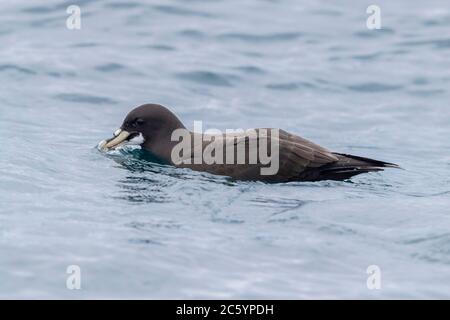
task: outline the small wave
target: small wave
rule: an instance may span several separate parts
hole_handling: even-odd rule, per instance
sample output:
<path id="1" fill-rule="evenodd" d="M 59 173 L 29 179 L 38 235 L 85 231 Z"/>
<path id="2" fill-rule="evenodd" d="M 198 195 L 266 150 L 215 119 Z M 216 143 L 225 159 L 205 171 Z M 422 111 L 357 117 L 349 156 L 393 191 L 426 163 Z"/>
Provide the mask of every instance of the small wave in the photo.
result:
<path id="1" fill-rule="evenodd" d="M 161 242 L 156 240 L 145 238 L 133 238 L 128 240 L 130 241 L 129 242 L 133 244 L 137 244 L 154 245 L 165 245 Z"/>
<path id="2" fill-rule="evenodd" d="M 245 223 L 245 221 L 240 219 L 236 219 L 227 217 L 213 217 L 212 216 L 211 221 L 217 223 L 234 224 L 241 224 Z"/>
<path id="3" fill-rule="evenodd" d="M 59 17 L 55 17 L 49 18 L 51 17 L 47 17 L 43 19 L 32 20 L 29 24 L 31 27 L 36 28 L 49 27 L 53 25 L 54 26 L 56 26 L 59 22 Z M 86 16 L 85 17 L 89 15 L 87 12 L 84 16 Z"/>
<path id="4" fill-rule="evenodd" d="M 157 221 L 145 222 L 131 222 L 126 224 L 127 227 L 130 227 L 137 230 L 149 232 L 155 229 L 180 229 L 183 227 L 180 223 L 173 220 L 155 220 Z"/>
<path id="5" fill-rule="evenodd" d="M 311 89 L 317 87 L 313 84 L 308 82 L 289 82 L 285 83 L 275 83 L 266 85 L 267 88 L 275 90 L 284 90 L 288 91 L 295 90 L 301 88 L 307 88 Z"/>
<path id="6" fill-rule="evenodd" d="M 104 64 L 96 66 L 95 69 L 102 72 L 112 72 L 124 69 L 125 67 L 124 65 L 117 63 L 106 63 L 108 64 Z"/>
<path id="7" fill-rule="evenodd" d="M 403 88 L 403 86 L 399 85 L 394 85 L 386 84 L 375 82 L 367 82 L 369 83 L 364 83 L 360 84 L 347 86 L 348 89 L 352 91 L 368 93 L 377 92 L 395 91 Z"/>
<path id="8" fill-rule="evenodd" d="M 143 47 L 146 48 L 162 51 L 174 51 L 177 49 L 173 46 L 160 44 L 157 44 L 153 45 L 147 45 Z"/>
<path id="9" fill-rule="evenodd" d="M 12 71 L 24 74 L 31 75 L 35 75 L 36 73 L 36 72 L 30 69 L 26 68 L 11 64 L 2 64 L 4 65 L 0 65 L 0 72 L 7 71 Z"/>
<path id="10" fill-rule="evenodd" d="M 71 45 L 71 47 L 76 48 L 90 48 L 99 46 L 99 44 L 94 42 L 81 42 L 79 43 L 78 43 Z"/>
<path id="11" fill-rule="evenodd" d="M 450 191 L 441 191 L 443 192 L 431 193 L 405 193 L 405 195 L 418 198 L 436 197 L 448 195 L 450 194 Z"/>
<path id="12" fill-rule="evenodd" d="M 293 40 L 297 39 L 303 35 L 298 32 L 285 32 L 283 33 L 265 34 L 261 35 L 244 33 L 228 33 L 222 34 L 217 37 L 220 39 L 224 39 L 237 40 L 256 43 L 261 42 L 267 42 L 286 41 Z"/>
<path id="13" fill-rule="evenodd" d="M 177 7 L 173 6 L 165 5 L 156 5 L 152 7 L 154 8 L 154 9 L 163 13 L 175 15 L 186 16 L 206 17 L 208 18 L 213 16 L 212 14 L 205 12 L 194 10 Z"/>
<path id="14" fill-rule="evenodd" d="M 231 87 L 233 82 L 238 78 L 235 76 L 208 71 L 193 71 L 191 72 L 177 73 L 176 75 L 179 79 L 188 80 L 194 82 L 215 86 Z"/>
<path id="15" fill-rule="evenodd" d="M 118 9 L 130 9 L 135 8 L 141 6 L 141 4 L 137 2 L 133 2 L 132 1 L 128 2 L 112 2 L 106 3 L 103 5 L 107 8 Z"/>
<path id="16" fill-rule="evenodd" d="M 260 206 L 265 208 L 269 207 L 277 209 L 272 213 L 272 216 L 278 216 L 287 212 L 298 209 L 314 201 L 309 200 L 290 199 L 282 198 L 256 197 L 258 198 L 251 199 L 250 202 L 254 203 L 256 206 Z"/>
<path id="17" fill-rule="evenodd" d="M 444 94 L 446 91 L 442 89 L 432 89 L 428 90 L 414 90 L 408 91 L 409 94 L 420 97 L 428 97 L 441 94 Z"/>
<path id="18" fill-rule="evenodd" d="M 182 30 L 176 33 L 180 36 L 193 39 L 201 39 L 205 37 L 205 35 L 203 32 L 196 30 L 190 29 L 186 29 L 188 30 Z"/>
<path id="19" fill-rule="evenodd" d="M 426 237 L 414 237 L 403 241 L 400 243 L 407 244 L 412 244 L 412 245 L 421 243 L 426 242 L 440 241 L 449 242 L 450 244 L 450 234 L 446 233 L 442 234 L 432 235 L 430 235 Z"/>
<path id="20" fill-rule="evenodd" d="M 288 91 L 295 90 L 299 88 L 298 84 L 293 82 L 288 82 L 290 83 L 285 83 L 269 84 L 265 86 L 269 89 L 280 90 L 284 90 Z"/>
<path id="21" fill-rule="evenodd" d="M 373 53 L 371 54 L 367 54 L 353 55 L 351 58 L 355 60 L 364 61 L 372 61 L 377 59 L 380 58 L 381 54 L 379 53 Z"/>
<path id="22" fill-rule="evenodd" d="M 357 234 L 356 230 L 350 227 L 344 226 L 346 225 L 330 223 L 322 226 L 319 226 L 318 229 L 319 231 L 327 233 L 341 236 L 350 235 L 355 235 Z"/>
<path id="23" fill-rule="evenodd" d="M 36 14 L 40 14 L 53 12 L 55 9 L 54 7 L 50 6 L 35 6 L 31 7 L 25 8 L 21 11 L 25 13 Z"/>
<path id="24" fill-rule="evenodd" d="M 74 1 L 70 0 L 68 0 L 66 1 L 59 2 L 54 5 L 42 5 L 26 7 L 27 8 L 22 9 L 22 12 L 32 14 L 45 14 L 49 13 L 62 11 L 64 12 L 67 7 L 71 5 L 75 4 L 81 7 L 82 6 L 84 7 L 97 1 L 99 0 L 77 0 L 74 4 Z"/>
<path id="25" fill-rule="evenodd" d="M 119 196 L 114 196 L 113 198 L 124 200 L 133 203 L 167 203 L 173 201 L 171 195 L 166 191 L 170 184 L 166 179 L 157 179 L 152 172 L 148 172 L 148 176 L 128 176 L 124 179 L 118 181 L 117 184 L 121 191 Z"/>
<path id="26" fill-rule="evenodd" d="M 71 71 L 63 72 L 54 71 L 50 71 L 46 73 L 48 76 L 56 78 L 67 77 L 72 77 L 76 76 L 76 73 Z"/>
<path id="27" fill-rule="evenodd" d="M 450 24 L 450 15 L 442 15 L 442 17 L 432 18 L 430 18 L 423 20 L 422 24 L 425 26 L 430 27 L 441 26 L 445 26 Z"/>
<path id="28" fill-rule="evenodd" d="M 421 77 L 417 77 L 417 78 L 412 79 L 411 83 L 415 85 L 420 86 L 425 85 L 429 83 L 429 80 L 426 78 Z"/>
<path id="29" fill-rule="evenodd" d="M 402 241 L 403 244 L 413 246 L 415 250 L 411 255 L 414 258 L 425 261 L 435 263 L 440 263 L 449 264 L 450 262 L 449 256 L 450 252 L 450 233 L 441 233 L 443 234 L 438 234 L 426 236 L 415 237 Z"/>
<path id="30" fill-rule="evenodd" d="M 313 10 L 311 13 L 315 15 L 327 16 L 331 17 L 335 17 L 342 16 L 343 13 L 340 11 L 339 11 L 332 9 L 320 9 L 316 10 Z"/>
<path id="31" fill-rule="evenodd" d="M 369 30 L 360 31 L 353 33 L 354 36 L 360 38 L 373 38 L 386 36 L 394 34 L 395 32 L 393 29 L 389 28 L 383 28 L 379 29 Z"/>
<path id="32" fill-rule="evenodd" d="M 255 74 L 259 75 L 267 73 L 262 69 L 260 68 L 255 66 L 247 65 L 248 66 L 243 66 L 235 67 L 235 69 L 243 72 L 247 74 Z"/>
<path id="33" fill-rule="evenodd" d="M 404 46 L 410 46 L 414 47 L 419 46 L 432 46 L 436 49 L 449 49 L 450 47 L 450 38 L 446 38 L 444 39 L 423 40 L 421 40 L 400 42 L 399 45 Z"/>
<path id="34" fill-rule="evenodd" d="M 108 97 L 105 97 L 86 94 L 74 93 L 62 93 L 64 94 L 59 94 L 54 96 L 55 99 L 64 101 L 69 102 L 90 103 L 91 104 L 115 104 L 118 102 Z"/>

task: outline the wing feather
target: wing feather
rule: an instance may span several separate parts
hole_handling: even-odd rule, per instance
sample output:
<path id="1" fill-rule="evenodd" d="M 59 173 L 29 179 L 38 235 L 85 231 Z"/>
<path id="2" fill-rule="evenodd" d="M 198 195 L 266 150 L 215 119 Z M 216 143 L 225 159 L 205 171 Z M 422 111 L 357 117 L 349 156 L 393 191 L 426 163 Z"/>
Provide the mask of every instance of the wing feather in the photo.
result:
<path id="1" fill-rule="evenodd" d="M 235 147 L 244 144 L 246 152 L 246 158 L 248 162 L 248 153 L 255 152 L 259 155 L 259 149 L 262 136 L 268 139 L 277 139 L 279 147 L 279 169 L 277 174 L 273 176 L 266 176 L 264 179 L 274 181 L 286 181 L 294 179 L 300 175 L 306 170 L 323 166 L 338 161 L 338 157 L 326 149 L 308 140 L 296 135 L 287 132 L 283 130 L 279 130 L 278 138 L 272 137 L 268 128 L 254 130 L 258 135 L 243 133 L 233 137 L 224 135 L 220 136 L 215 136 L 216 141 L 222 141 L 224 158 L 223 164 L 198 165 L 194 165 L 194 152 L 191 156 L 192 164 L 185 167 L 190 167 L 195 170 L 200 170 L 222 175 L 226 175 L 240 179 L 257 180 L 261 180 L 260 169 L 266 166 L 260 163 L 258 158 L 258 164 L 244 164 L 238 165 L 225 163 L 226 155 L 226 147 L 227 143 L 234 144 Z M 210 143 L 209 141 L 203 144 L 203 149 Z M 270 140 L 269 145 L 274 141 Z M 234 158 L 236 160 L 236 153 Z"/>

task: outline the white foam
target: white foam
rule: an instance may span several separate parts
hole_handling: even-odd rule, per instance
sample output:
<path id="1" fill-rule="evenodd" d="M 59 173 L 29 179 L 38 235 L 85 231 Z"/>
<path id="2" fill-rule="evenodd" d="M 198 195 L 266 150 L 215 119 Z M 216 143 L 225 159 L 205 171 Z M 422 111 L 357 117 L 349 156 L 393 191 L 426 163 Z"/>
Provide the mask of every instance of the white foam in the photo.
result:
<path id="1" fill-rule="evenodd" d="M 103 140 L 99 142 L 97 146 L 98 151 L 99 150 L 102 150 L 104 146 L 105 146 L 107 142 L 106 140 Z"/>

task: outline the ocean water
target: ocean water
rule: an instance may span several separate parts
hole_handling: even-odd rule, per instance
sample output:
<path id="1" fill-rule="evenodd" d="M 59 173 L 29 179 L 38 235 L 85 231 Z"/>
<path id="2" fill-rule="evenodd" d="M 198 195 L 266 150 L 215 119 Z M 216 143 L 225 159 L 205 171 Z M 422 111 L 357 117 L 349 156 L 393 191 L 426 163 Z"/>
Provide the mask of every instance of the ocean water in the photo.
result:
<path id="1" fill-rule="evenodd" d="M 0 298 L 298 298 L 450 298 L 450 6 L 448 1 L 375 1 L 381 9 L 381 30 L 368 30 L 366 7 L 373 3 L 362 1 L 231 0 L 109 1 L 1 1 L 0 52 Z M 138 105 L 151 102 L 166 105 L 191 129 L 194 120 L 201 120 L 207 128 L 279 127 L 305 137 L 330 149 L 397 163 L 404 168 L 359 176 L 343 182 L 269 184 L 238 181 L 155 164 L 140 159 L 138 150 L 125 150 L 111 157 L 96 151 L 96 144 L 116 130 L 129 110 Z M 81 30 L 66 29 L 67 7 L 73 3 L 81 7 Z M 81 269 L 81 290 L 70 290 L 65 286 L 71 264 Z M 367 267 L 378 265 L 381 289 L 369 290 Z"/>

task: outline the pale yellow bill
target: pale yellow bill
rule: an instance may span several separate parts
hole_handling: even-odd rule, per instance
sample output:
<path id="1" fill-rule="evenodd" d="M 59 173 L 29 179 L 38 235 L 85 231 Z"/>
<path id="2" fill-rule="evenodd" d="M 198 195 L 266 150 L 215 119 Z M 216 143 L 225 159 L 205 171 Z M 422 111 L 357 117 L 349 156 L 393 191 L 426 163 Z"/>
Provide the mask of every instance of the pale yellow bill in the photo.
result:
<path id="1" fill-rule="evenodd" d="M 121 145 L 130 135 L 130 133 L 126 131 L 118 129 L 115 133 L 115 137 L 107 141 L 103 141 L 98 147 L 102 150 L 106 150 L 115 148 Z"/>

